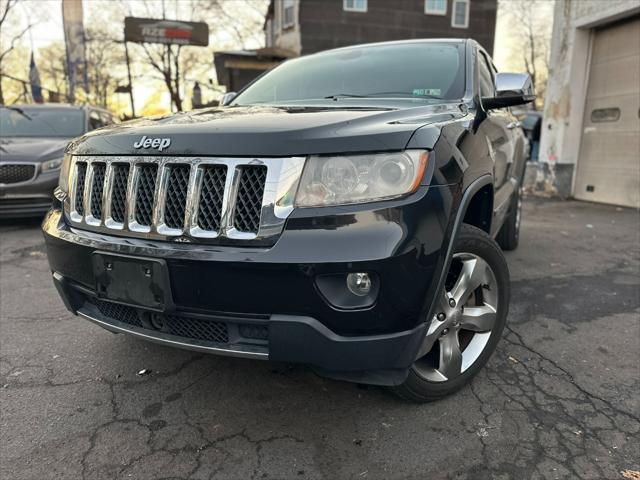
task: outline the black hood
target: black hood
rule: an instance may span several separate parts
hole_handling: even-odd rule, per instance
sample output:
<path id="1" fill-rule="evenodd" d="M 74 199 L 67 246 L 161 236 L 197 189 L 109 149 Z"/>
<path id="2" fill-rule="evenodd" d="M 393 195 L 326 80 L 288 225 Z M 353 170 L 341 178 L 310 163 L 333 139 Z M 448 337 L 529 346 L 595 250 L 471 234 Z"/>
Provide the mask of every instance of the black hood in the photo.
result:
<path id="1" fill-rule="evenodd" d="M 137 120 L 97 130 L 73 141 L 69 146 L 69 152 L 80 155 L 151 155 L 228 156 L 291 156 L 351 152 L 400 150 L 406 147 L 415 130 L 425 125 L 447 122 L 464 115 L 467 107 L 456 103 L 451 103 L 391 110 L 375 107 L 348 107 L 342 108 L 312 107 L 233 107 L 198 110 L 164 117 Z M 144 137 L 151 139 L 170 139 L 170 144 L 163 148 L 133 148 Z"/>
<path id="2" fill-rule="evenodd" d="M 65 149 L 71 138 L 66 138 L 50 137 L 46 138 L 28 137 L 0 137 L 0 160 L 4 162 L 39 162 L 62 157 Z"/>

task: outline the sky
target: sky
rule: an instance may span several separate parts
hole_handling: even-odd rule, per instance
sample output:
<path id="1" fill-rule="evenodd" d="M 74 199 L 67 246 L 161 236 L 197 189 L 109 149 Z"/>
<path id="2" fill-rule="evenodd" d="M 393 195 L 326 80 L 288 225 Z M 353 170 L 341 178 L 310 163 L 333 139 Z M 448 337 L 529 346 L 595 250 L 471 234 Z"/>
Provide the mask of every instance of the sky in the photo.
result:
<path id="1" fill-rule="evenodd" d="M 37 18 L 38 22 L 31 31 L 29 37 L 25 40 L 32 43 L 35 50 L 56 41 L 64 41 L 62 22 L 61 0 L 25 0 L 18 5 L 22 19 L 29 18 Z M 508 63 L 513 56 L 511 51 L 512 45 L 509 40 L 513 32 L 513 26 L 499 8 L 496 29 L 496 37 L 494 49 L 494 61 L 499 70 L 513 70 L 513 66 Z M 134 84 L 134 91 L 137 103 L 143 104 L 155 92 L 154 88 Z M 549 18 L 549 22 L 552 22 L 553 10 L 553 0 L 539 4 L 540 16 Z M 93 0 L 84 0 L 85 19 L 91 9 Z M 250 48 L 256 48 L 262 46 L 257 44 L 246 46 Z M 499 4 L 510 1 L 515 0 L 500 0 Z M 230 1 L 240 2 L 243 0 L 225 0 Z"/>
<path id="2" fill-rule="evenodd" d="M 46 45 L 54 41 L 63 41 L 61 4 L 60 0 L 29 0 L 29 7 L 48 12 L 48 18 L 35 26 L 32 31 L 33 42 L 36 49 Z M 494 60 L 499 68 L 504 68 L 508 60 L 510 46 L 508 41 L 511 31 L 511 27 L 506 16 L 498 14 L 496 29 L 496 40 L 494 48 Z M 549 0 L 548 4 L 542 4 L 540 8 L 540 14 L 549 17 L 551 22 L 552 16 L 553 2 Z M 90 8 L 90 4 L 91 0 L 85 0 L 86 7 Z"/>

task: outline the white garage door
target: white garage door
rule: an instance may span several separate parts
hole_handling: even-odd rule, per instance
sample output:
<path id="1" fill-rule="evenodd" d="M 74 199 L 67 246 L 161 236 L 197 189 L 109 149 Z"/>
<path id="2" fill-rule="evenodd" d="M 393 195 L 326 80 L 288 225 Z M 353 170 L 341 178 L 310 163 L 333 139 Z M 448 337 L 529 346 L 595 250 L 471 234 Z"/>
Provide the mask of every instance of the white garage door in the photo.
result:
<path id="1" fill-rule="evenodd" d="M 627 206 L 640 207 L 640 18 L 636 18 L 594 31 L 594 38 L 589 76 L 581 145 L 577 168 L 574 194 L 576 198 L 598 202 Z"/>

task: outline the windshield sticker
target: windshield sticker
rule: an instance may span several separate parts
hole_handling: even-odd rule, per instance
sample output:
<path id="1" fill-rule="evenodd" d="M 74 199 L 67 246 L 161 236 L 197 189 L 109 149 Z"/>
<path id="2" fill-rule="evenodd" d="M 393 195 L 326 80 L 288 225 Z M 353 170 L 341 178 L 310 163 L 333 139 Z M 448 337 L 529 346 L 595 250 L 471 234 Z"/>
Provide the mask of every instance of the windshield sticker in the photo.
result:
<path id="1" fill-rule="evenodd" d="M 414 89 L 413 91 L 413 95 L 416 96 L 441 96 L 441 89 Z"/>

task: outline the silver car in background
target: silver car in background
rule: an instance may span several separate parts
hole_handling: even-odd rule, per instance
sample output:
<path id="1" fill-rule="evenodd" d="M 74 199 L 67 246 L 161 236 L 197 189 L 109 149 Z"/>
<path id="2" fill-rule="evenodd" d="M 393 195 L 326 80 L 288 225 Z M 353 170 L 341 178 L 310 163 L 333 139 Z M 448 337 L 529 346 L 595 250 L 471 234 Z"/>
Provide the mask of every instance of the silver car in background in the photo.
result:
<path id="1" fill-rule="evenodd" d="M 61 104 L 41 104 L 37 105 L 22 105 L 0 106 L 0 219 L 42 216 L 50 207 L 54 189 L 57 185 L 60 168 L 66 146 L 72 139 L 92 130 L 114 123 L 115 119 L 111 113 L 103 109 L 89 106 L 76 106 Z"/>

